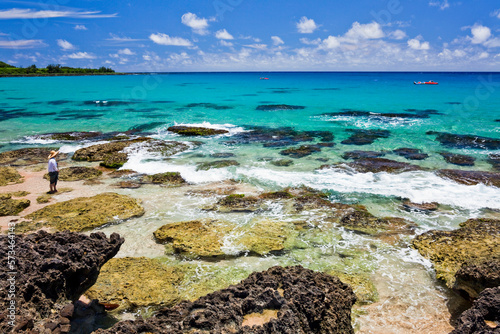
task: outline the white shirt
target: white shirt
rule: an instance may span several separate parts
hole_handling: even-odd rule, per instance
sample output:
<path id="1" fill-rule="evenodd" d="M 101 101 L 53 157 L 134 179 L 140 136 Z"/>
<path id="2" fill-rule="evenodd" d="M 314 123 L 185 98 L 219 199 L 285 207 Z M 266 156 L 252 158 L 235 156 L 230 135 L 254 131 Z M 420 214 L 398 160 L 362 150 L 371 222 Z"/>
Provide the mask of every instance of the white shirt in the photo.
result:
<path id="1" fill-rule="evenodd" d="M 49 158 L 48 167 L 48 172 L 51 173 L 49 172 L 54 172 L 58 171 L 56 159 L 55 158 L 51 158 L 50 160 Z"/>

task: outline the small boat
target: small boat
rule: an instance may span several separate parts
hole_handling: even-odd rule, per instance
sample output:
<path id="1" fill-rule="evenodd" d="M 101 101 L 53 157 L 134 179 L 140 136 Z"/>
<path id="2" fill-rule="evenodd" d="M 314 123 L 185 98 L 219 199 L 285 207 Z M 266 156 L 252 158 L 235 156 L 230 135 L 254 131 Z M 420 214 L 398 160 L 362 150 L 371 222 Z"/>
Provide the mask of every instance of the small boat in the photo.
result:
<path id="1" fill-rule="evenodd" d="M 438 82 L 435 82 L 431 80 L 430 81 L 424 82 L 415 82 L 414 80 L 414 84 L 417 85 L 438 85 Z"/>
<path id="2" fill-rule="evenodd" d="M 265 77 L 260 77 L 260 80 L 269 80 L 269 78 Z"/>

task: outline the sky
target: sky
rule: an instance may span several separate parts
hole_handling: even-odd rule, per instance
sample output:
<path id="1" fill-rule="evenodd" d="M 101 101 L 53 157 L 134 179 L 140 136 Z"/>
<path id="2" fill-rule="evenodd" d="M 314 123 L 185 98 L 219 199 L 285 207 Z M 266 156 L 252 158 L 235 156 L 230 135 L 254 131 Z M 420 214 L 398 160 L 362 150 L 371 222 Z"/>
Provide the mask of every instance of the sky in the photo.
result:
<path id="1" fill-rule="evenodd" d="M 117 1 L 95 0 L 76 0 L 13 1 L 3 0 L 0 4 L 0 60 L 16 66 L 59 64 L 65 66 L 94 68 L 104 66 L 123 72 L 248 71 L 500 71 L 500 1 L 496 0 L 308 0 L 123 0 Z"/>

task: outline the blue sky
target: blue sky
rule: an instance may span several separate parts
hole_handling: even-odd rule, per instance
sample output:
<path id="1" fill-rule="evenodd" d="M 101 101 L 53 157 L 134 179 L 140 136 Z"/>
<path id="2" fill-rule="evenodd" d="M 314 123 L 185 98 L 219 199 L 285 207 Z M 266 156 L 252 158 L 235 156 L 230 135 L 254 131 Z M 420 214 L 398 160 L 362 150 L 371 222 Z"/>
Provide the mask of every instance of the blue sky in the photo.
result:
<path id="1" fill-rule="evenodd" d="M 152 0 L 130 1 L 80 0 L 11 1 L 5 0 L 0 3 L 0 59 L 17 66 L 28 66 L 34 63 L 40 67 L 52 63 L 76 67 L 111 67 L 118 71 L 406 71 L 500 71 L 500 0 L 368 0 L 348 1 L 326 0 L 207 0 Z"/>

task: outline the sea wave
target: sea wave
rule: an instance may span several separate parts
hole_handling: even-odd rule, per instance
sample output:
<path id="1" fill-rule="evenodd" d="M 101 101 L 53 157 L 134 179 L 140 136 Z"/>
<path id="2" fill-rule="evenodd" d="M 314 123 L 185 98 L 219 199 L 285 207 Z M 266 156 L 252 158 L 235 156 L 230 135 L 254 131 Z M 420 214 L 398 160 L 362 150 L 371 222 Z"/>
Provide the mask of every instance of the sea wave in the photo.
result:
<path id="1" fill-rule="evenodd" d="M 214 124 L 205 121 L 200 123 L 180 123 L 174 122 L 174 125 L 177 126 L 200 127 L 214 129 L 225 130 L 229 132 L 218 136 L 232 136 L 240 133 L 249 131 L 242 127 L 237 125 L 227 123 L 225 124 Z M 156 136 L 160 139 L 165 135 L 178 137 L 179 135 L 167 131 L 169 126 L 164 126 L 159 128 Z"/>

